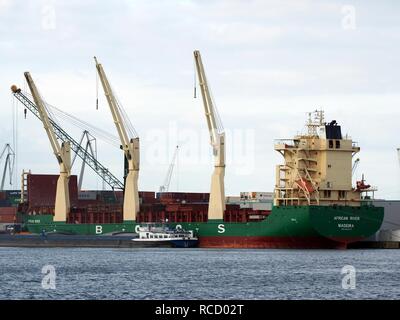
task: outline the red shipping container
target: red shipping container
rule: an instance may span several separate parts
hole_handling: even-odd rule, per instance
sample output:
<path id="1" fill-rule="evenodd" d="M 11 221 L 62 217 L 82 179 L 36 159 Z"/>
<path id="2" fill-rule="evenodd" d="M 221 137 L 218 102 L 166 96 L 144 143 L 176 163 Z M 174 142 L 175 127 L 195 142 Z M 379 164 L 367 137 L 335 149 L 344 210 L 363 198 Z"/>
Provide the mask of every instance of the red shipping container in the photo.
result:
<path id="1" fill-rule="evenodd" d="M 17 214 L 17 208 L 15 207 L 1 207 L 0 210 L 0 223 L 12 223 L 17 222 L 17 217 L 16 212 Z"/>
<path id="2" fill-rule="evenodd" d="M 147 191 L 139 191 L 139 197 L 140 197 L 144 199 L 151 199 L 155 198 L 155 192 Z"/>
<path id="3" fill-rule="evenodd" d="M 16 220 L 16 215 L 13 215 L 3 214 L 1 215 L 0 216 L 0 223 L 12 223 L 16 222 L 17 218 Z"/>
<path id="4" fill-rule="evenodd" d="M 15 207 L 0 207 L 0 215 L 16 215 L 17 212 L 17 208 Z"/>
<path id="5" fill-rule="evenodd" d="M 56 188 L 57 182 L 59 175 L 43 175 L 29 174 L 27 178 L 28 200 L 30 206 L 54 206 L 55 202 Z M 74 175 L 70 177 L 69 184 L 70 200 L 71 206 L 76 206 L 78 203 L 78 195 L 77 176 Z"/>

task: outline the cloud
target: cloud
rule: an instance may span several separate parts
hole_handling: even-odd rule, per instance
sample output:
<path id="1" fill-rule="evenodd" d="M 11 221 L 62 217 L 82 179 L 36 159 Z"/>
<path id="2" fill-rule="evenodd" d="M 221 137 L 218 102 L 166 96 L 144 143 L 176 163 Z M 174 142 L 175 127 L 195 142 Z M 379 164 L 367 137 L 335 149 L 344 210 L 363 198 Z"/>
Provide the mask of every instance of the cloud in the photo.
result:
<path id="1" fill-rule="evenodd" d="M 201 49 L 208 78 L 224 125 L 228 133 L 254 131 L 254 170 L 244 176 L 234 167 L 235 159 L 231 159 L 227 171 L 227 193 L 234 194 L 244 190 L 272 190 L 274 185 L 274 166 L 283 160 L 273 150 L 273 139 L 291 137 L 303 128 L 306 112 L 321 107 L 326 110 L 327 118 L 337 120 L 362 148 L 360 170 L 367 174 L 368 182 L 378 185 L 381 191 L 377 195 L 395 197 L 400 187 L 399 179 L 389 179 L 387 172 L 397 172 L 399 168 L 395 152 L 397 146 L 400 81 L 396 67 L 400 62 L 398 4 L 355 2 L 357 18 L 356 31 L 345 31 L 341 26 L 341 1 L 267 1 L 261 0 L 183 1 L 55 1 L 56 29 L 43 31 L 41 9 L 44 1 L 0 1 L 0 58 L 3 62 L 0 77 L 1 119 L 11 119 L 9 86 L 14 82 L 23 87 L 22 72 L 30 70 L 44 98 L 49 102 L 115 135 L 115 129 L 100 86 L 100 110 L 95 110 L 96 89 L 93 55 L 98 55 L 118 96 L 142 139 L 143 160 L 140 179 L 141 189 L 154 190 L 161 184 L 168 168 L 168 159 L 179 137 L 192 129 L 197 135 L 197 142 L 193 146 L 203 159 L 208 159 L 211 151 L 207 138 L 202 99 L 193 100 L 194 71 L 192 50 Z M 19 170 L 32 168 L 37 172 L 57 172 L 58 168 L 40 122 L 31 116 L 23 121 L 21 108 L 19 126 Z M 208 191 L 212 161 L 194 165 L 180 163 L 180 190 Z M 115 175 L 122 176 L 122 153 L 99 140 L 99 158 Z M 150 136 L 157 130 L 169 136 L 162 163 L 157 165 L 144 159 L 153 145 Z M 12 127 L 7 120 L 0 129 L 1 144 L 12 140 Z M 86 188 L 101 187 L 98 179 L 87 169 Z M 82 132 L 66 123 L 62 123 L 76 139 Z M 172 125 L 178 128 L 178 137 L 168 135 Z M 234 136 L 229 135 L 230 144 L 235 144 Z M 236 155 L 231 148 L 229 157 Z"/>
<path id="2" fill-rule="evenodd" d="M 12 0 L 0 0 L 0 13 L 4 10 L 5 10 L 9 7 L 11 6 L 12 2 Z"/>

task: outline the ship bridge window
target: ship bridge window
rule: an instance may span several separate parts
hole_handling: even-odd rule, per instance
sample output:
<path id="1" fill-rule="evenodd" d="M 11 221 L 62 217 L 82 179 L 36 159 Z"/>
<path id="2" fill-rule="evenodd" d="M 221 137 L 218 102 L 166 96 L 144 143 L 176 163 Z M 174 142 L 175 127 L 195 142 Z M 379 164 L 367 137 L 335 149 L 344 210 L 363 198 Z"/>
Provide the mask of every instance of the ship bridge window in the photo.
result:
<path id="1" fill-rule="evenodd" d="M 339 199 L 345 199 L 346 197 L 346 191 L 339 191 Z"/>
<path id="2" fill-rule="evenodd" d="M 329 190 L 324 190 L 324 198 L 330 198 L 331 196 L 331 191 Z"/>
<path id="3" fill-rule="evenodd" d="M 332 149 L 333 147 L 333 140 L 329 140 L 329 148 Z"/>
<path id="4" fill-rule="evenodd" d="M 335 142 L 336 146 L 335 146 L 338 150 L 340 147 L 340 140 L 336 140 Z"/>

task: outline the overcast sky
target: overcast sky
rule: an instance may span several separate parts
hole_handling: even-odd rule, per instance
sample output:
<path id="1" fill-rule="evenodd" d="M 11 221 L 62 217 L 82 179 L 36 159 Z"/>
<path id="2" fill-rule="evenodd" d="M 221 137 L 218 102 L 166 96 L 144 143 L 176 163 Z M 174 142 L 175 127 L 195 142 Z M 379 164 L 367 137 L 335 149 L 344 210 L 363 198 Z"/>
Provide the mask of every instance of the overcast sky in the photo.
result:
<path id="1" fill-rule="evenodd" d="M 18 104 L 18 139 L 13 139 L 13 99 L 9 89 L 12 83 L 24 88 L 23 71 L 30 71 L 46 101 L 115 135 L 115 129 L 101 87 L 99 111 L 95 109 L 96 85 L 94 54 L 102 62 L 110 81 L 141 139 L 141 161 L 140 190 L 157 190 L 164 179 L 176 143 L 181 146 L 178 169 L 174 173 L 169 191 L 209 191 L 212 160 L 201 99 L 193 99 L 194 75 L 193 50 L 200 49 L 214 98 L 227 134 L 227 150 L 226 191 L 229 196 L 244 191 L 272 191 L 275 183 L 275 166 L 283 161 L 273 147 L 275 138 L 290 138 L 303 129 L 307 112 L 322 107 L 325 111 L 327 121 L 334 119 L 340 123 L 344 134 L 348 133 L 361 147 L 360 164 L 356 174 L 359 179 L 364 172 L 368 183 L 379 187 L 378 197 L 399 199 L 400 195 L 400 170 L 396 149 L 399 145 L 400 85 L 400 3 L 396 1 L 308 1 L 304 0 L 282 1 L 238 1 L 232 0 L 210 1 L 153 1 L 31 0 L 0 0 L 0 102 L 1 110 L 0 145 L 17 140 L 18 157 L 17 170 L 31 169 L 33 173 L 58 173 L 58 167 L 41 123 L 29 113 L 27 121 L 23 119 L 23 108 Z M 98 140 L 98 159 L 117 176 L 122 177 L 123 156 L 120 150 Z M 83 186 L 88 189 L 102 188 L 100 180 L 88 168 Z M 61 123 L 78 140 L 81 132 L 67 123 Z M 75 174 L 80 171 L 77 165 L 73 170 Z"/>

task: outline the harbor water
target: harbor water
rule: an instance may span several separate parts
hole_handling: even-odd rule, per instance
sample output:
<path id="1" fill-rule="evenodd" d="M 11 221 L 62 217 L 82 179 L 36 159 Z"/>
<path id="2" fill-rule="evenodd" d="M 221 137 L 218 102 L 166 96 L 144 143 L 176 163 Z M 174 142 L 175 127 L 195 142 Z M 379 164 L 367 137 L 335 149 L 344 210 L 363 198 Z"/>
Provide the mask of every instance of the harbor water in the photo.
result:
<path id="1" fill-rule="evenodd" d="M 400 250 L 227 250 L 148 248 L 142 249 L 55 248 L 0 248 L 0 299 L 209 299 L 400 299 Z M 353 277 L 348 281 L 345 277 L 349 275 Z M 345 270 L 354 270 L 348 274 Z"/>

